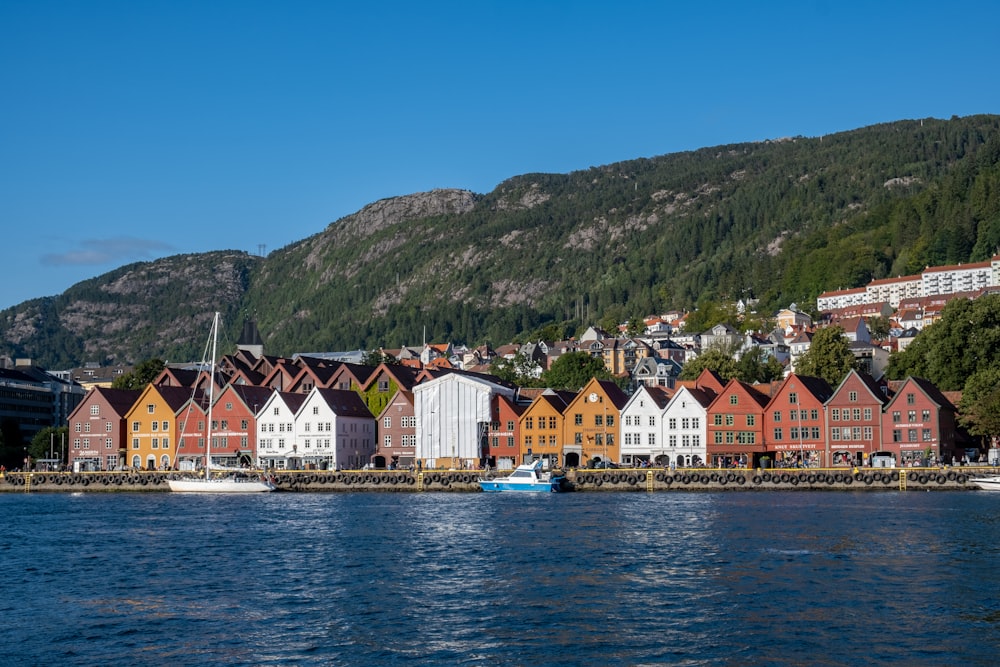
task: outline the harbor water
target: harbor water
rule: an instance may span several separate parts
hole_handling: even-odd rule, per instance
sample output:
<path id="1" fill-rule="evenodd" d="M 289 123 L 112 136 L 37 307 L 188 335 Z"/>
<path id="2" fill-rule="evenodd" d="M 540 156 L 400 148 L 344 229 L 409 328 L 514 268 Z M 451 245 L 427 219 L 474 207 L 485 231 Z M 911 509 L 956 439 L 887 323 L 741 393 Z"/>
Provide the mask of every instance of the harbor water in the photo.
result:
<path id="1" fill-rule="evenodd" d="M 746 493 L 455 494 L 307 493 L 230 496 L 117 493 L 0 494 L 0 647 L 3 665 L 908 665 L 994 665 L 1000 654 L 1000 494 L 969 492 L 785 492 Z"/>

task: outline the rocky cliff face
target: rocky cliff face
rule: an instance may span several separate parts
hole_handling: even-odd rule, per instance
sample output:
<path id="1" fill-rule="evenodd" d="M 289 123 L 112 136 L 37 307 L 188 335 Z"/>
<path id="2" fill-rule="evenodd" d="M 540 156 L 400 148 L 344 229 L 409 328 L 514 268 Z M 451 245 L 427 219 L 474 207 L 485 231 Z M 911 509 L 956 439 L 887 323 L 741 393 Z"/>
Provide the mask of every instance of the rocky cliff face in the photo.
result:
<path id="1" fill-rule="evenodd" d="M 5 352 L 14 356 L 29 356 L 49 367 L 58 367 L 62 355 L 70 356 L 71 366 L 87 362 L 112 363 L 132 363 L 154 357 L 188 360 L 188 352 L 199 338 L 203 341 L 214 311 L 229 312 L 239 303 L 248 287 L 250 269 L 259 259 L 237 250 L 201 254 L 178 255 L 151 262 L 133 264 L 77 285 L 58 297 L 34 300 L 3 313 L 0 320 Z M 58 344 L 61 349 L 57 352 L 52 348 Z"/>
<path id="2" fill-rule="evenodd" d="M 341 240 L 351 237 L 365 237 L 391 226 L 422 218 L 447 214 L 460 214 L 472 210 L 478 196 L 468 190 L 450 189 L 437 189 L 427 192 L 383 199 L 366 206 L 356 213 L 345 217 L 331 224 L 326 231 L 332 232 Z"/>

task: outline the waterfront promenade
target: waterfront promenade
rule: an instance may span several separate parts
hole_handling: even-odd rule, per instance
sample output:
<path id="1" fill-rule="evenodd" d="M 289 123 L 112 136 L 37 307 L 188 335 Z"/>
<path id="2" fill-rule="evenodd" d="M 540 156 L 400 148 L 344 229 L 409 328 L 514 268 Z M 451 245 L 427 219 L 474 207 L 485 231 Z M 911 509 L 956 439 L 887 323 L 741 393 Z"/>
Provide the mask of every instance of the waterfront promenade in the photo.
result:
<path id="1" fill-rule="evenodd" d="M 929 468 L 741 469 L 670 469 L 655 468 L 594 470 L 590 469 L 569 470 L 567 476 L 576 491 L 587 492 L 628 491 L 638 492 L 683 491 L 848 490 L 894 490 L 898 491 L 973 490 L 978 488 L 968 482 L 971 477 L 997 473 L 996 467 Z M 359 470 L 337 471 L 287 470 L 270 473 L 278 491 L 343 492 L 354 491 L 407 492 L 437 491 L 460 492 L 478 492 L 480 471 L 446 470 L 430 470 L 417 472 L 382 470 Z M 6 472 L 0 480 L 0 492 L 164 492 L 169 490 L 167 480 L 183 477 L 185 473 L 152 471 L 123 471 L 119 472 Z"/>

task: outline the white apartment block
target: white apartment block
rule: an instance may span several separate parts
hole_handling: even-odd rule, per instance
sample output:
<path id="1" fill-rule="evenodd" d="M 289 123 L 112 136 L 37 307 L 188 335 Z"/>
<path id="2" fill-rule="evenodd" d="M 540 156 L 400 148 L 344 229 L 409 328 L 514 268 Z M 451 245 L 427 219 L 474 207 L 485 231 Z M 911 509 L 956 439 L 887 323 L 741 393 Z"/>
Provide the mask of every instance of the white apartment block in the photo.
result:
<path id="1" fill-rule="evenodd" d="M 927 268 L 919 275 L 871 281 L 866 287 L 825 292 L 817 297 L 817 309 L 821 312 L 871 303 L 888 302 L 892 308 L 898 308 L 900 302 L 908 299 L 939 295 L 945 295 L 976 291 L 990 287 L 1000 286 L 1000 255 L 995 255 L 990 261 Z"/>
<path id="2" fill-rule="evenodd" d="M 866 288 L 853 288 L 855 289 L 840 290 L 822 293 L 817 299 L 817 308 L 820 312 L 861 305 L 867 303 L 867 295 Z"/>
<path id="3" fill-rule="evenodd" d="M 896 278 L 874 280 L 865 287 L 867 303 L 888 303 L 893 309 L 898 308 L 900 301 L 909 298 L 918 298 L 923 296 L 923 283 L 921 274 Z"/>
<path id="4" fill-rule="evenodd" d="M 971 264 L 928 268 L 922 274 L 922 284 L 923 296 L 975 291 L 989 286 L 993 275 L 992 261 Z"/>

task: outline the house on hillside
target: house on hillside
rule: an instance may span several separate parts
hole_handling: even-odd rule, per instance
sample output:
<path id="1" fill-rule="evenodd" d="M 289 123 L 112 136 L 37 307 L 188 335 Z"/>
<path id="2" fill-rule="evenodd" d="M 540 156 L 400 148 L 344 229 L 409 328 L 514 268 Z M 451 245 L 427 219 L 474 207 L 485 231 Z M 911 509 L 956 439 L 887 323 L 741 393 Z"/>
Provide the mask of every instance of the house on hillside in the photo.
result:
<path id="1" fill-rule="evenodd" d="M 799 328 L 805 328 L 812 325 L 812 318 L 806 313 L 799 310 L 797 304 L 793 303 L 787 308 L 778 311 L 775 317 L 777 327 L 787 332 Z"/>
<path id="2" fill-rule="evenodd" d="M 677 379 L 682 370 L 681 364 L 669 359 L 654 357 L 647 357 L 638 361 L 632 371 L 632 382 L 634 386 L 661 387 L 673 389 Z"/>
<path id="3" fill-rule="evenodd" d="M 701 334 L 701 346 L 702 350 L 715 347 L 723 349 L 735 349 L 743 342 L 743 338 L 742 334 L 728 324 L 721 323 L 714 326 L 709 330 Z"/>

